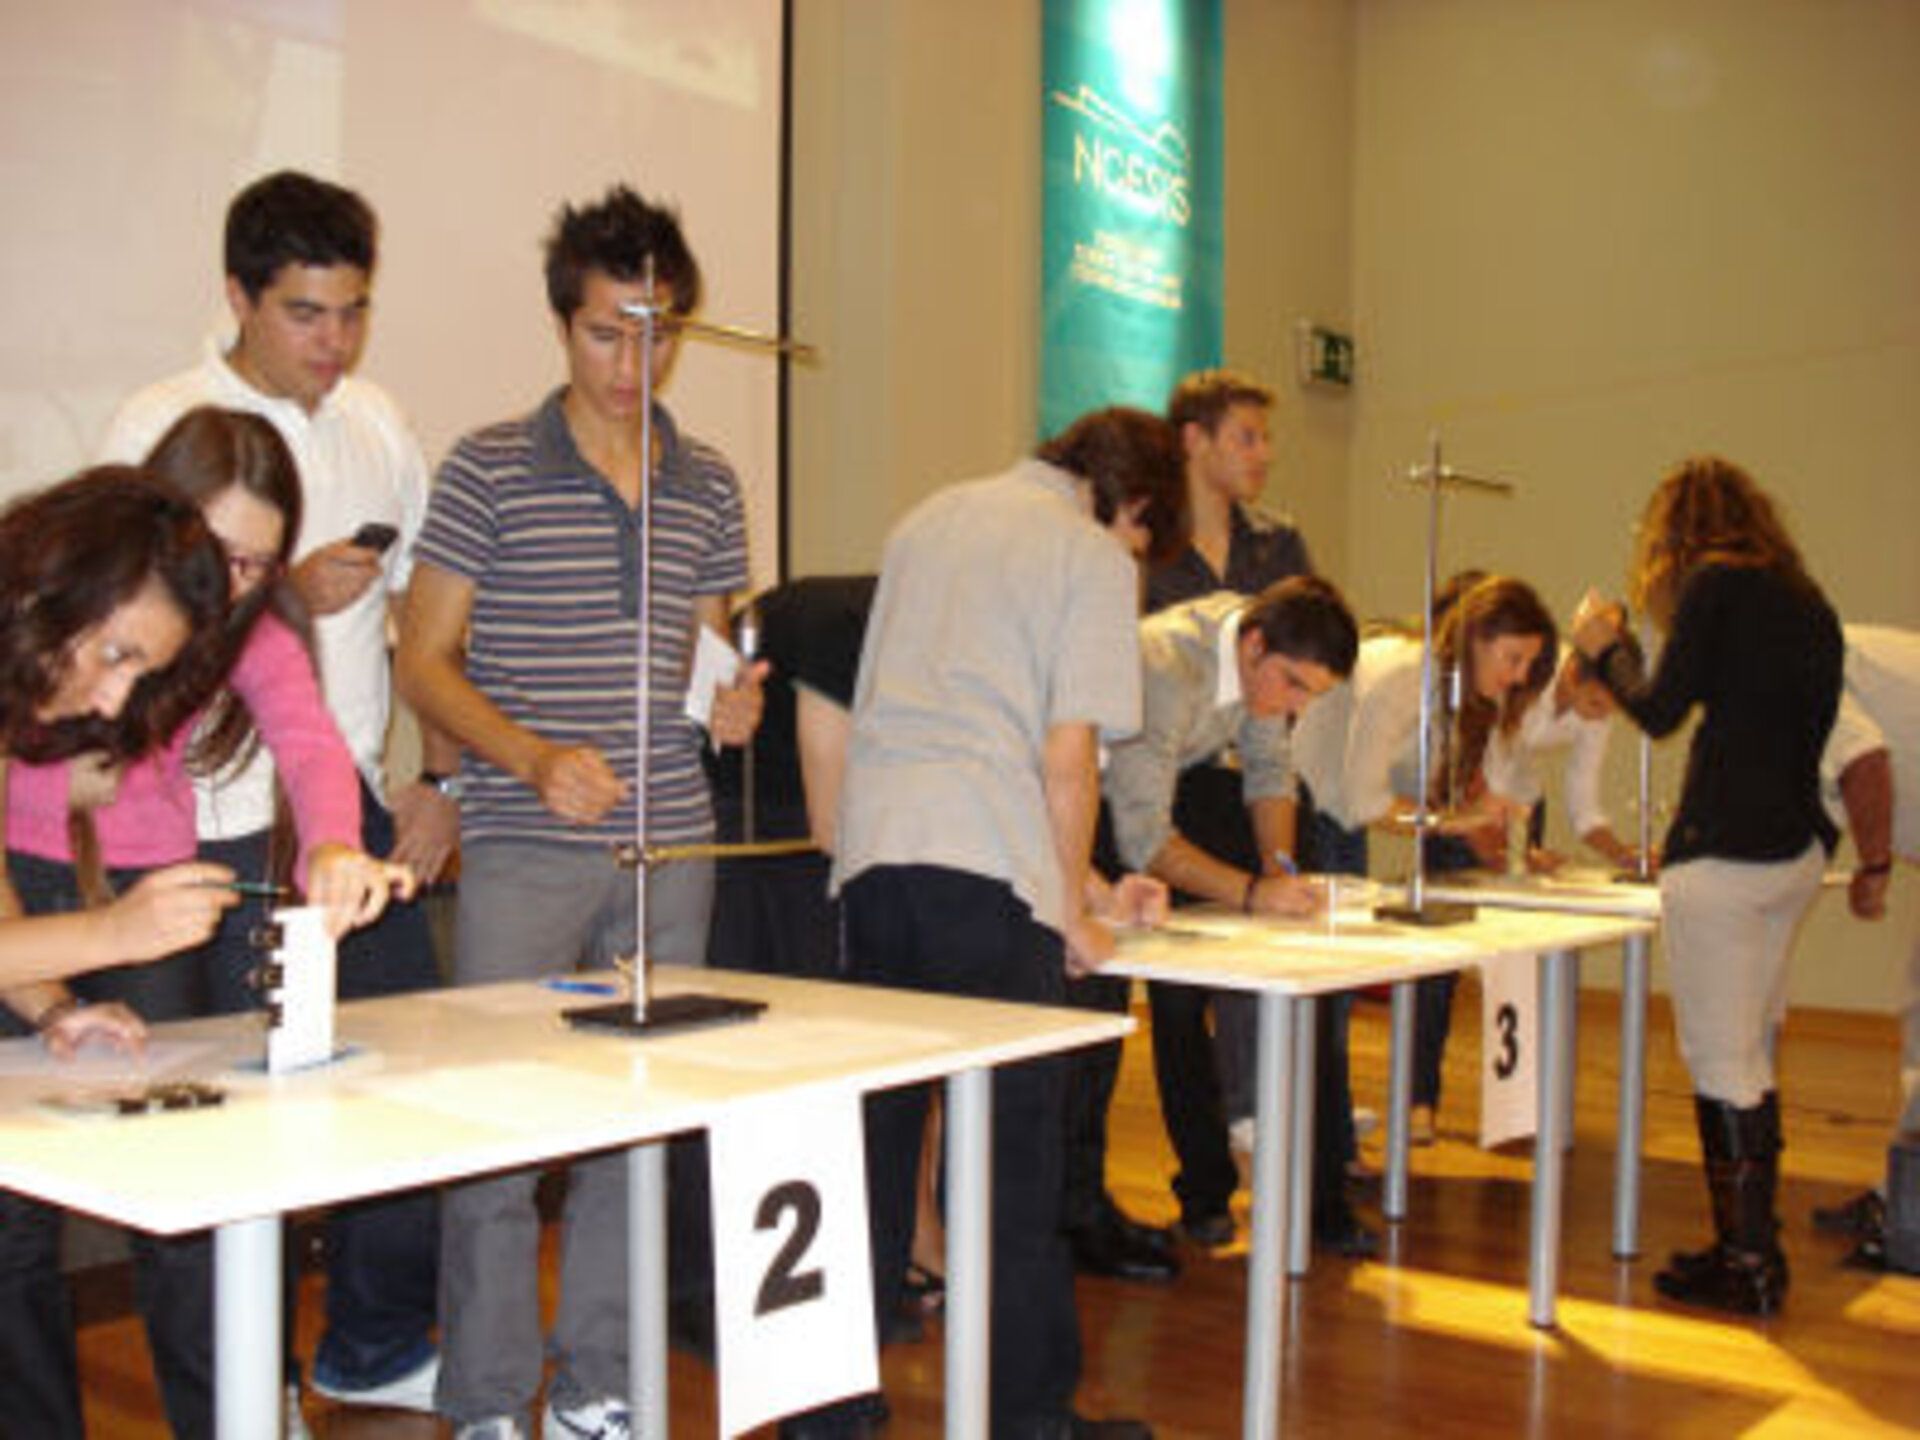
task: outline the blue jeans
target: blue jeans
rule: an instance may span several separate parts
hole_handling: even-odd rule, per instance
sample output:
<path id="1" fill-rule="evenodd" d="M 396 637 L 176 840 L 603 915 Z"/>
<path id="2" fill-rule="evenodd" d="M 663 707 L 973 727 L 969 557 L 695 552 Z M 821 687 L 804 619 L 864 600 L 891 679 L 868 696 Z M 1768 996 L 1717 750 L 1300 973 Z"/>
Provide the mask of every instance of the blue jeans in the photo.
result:
<path id="1" fill-rule="evenodd" d="M 1451 1013 L 1459 976 L 1454 971 L 1416 981 L 1412 1104 L 1438 1107 L 1441 1090 L 1442 1065 L 1451 1027 Z M 1434 835 L 1425 840 L 1425 866 L 1429 874 L 1441 874 L 1477 868 L 1480 863 L 1469 844 L 1458 836 Z"/>

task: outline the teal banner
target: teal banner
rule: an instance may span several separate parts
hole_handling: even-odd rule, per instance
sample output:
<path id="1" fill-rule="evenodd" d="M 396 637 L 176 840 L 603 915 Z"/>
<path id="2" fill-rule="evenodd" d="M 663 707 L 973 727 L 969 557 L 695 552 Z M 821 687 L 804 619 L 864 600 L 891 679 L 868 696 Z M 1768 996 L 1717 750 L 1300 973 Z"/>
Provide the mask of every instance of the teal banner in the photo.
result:
<path id="1" fill-rule="evenodd" d="M 1044 0 L 1041 433 L 1050 436 L 1085 411 L 1116 403 L 1162 411 L 1173 384 L 1189 370 L 1218 365 L 1221 350 L 1223 140 L 1221 7 L 1217 0 Z"/>

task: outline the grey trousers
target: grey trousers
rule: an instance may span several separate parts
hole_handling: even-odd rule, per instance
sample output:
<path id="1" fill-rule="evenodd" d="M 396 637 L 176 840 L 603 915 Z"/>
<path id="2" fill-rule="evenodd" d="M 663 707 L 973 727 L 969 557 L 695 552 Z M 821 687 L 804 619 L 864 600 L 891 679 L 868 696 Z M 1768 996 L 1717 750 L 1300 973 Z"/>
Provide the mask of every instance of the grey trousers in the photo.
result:
<path id="1" fill-rule="evenodd" d="M 539 1391 L 544 1360 L 539 1291 L 539 1221 L 534 1196 L 540 1171 L 529 1168 L 446 1188 L 443 1195 L 439 1304 L 442 1360 L 435 1405 L 458 1425 L 499 1415 L 525 1415 Z M 618 867 L 610 850 L 479 840 L 463 848 L 454 967 L 455 985 L 477 985 L 581 967 L 608 968 L 615 956 L 632 954 L 636 919 L 633 872 Z M 562 1221 L 560 1295 L 550 1346 L 556 1372 L 549 1397 L 562 1407 L 628 1392 L 627 1195 L 625 1154 L 615 1152 L 574 1162 Z M 710 862 L 656 866 L 648 876 L 649 956 L 660 963 L 703 964 L 714 885 Z"/>

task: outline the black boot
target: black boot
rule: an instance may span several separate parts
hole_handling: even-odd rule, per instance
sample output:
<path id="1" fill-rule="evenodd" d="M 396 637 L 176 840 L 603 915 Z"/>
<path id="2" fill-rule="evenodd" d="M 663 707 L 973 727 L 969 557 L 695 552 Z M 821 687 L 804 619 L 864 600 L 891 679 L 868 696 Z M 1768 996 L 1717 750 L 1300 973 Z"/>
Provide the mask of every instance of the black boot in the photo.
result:
<path id="1" fill-rule="evenodd" d="M 1779 1248 L 1776 1200 L 1780 1140 L 1777 1096 L 1770 1092 L 1760 1105 L 1743 1109 L 1696 1095 L 1696 1107 L 1716 1235 L 1715 1243 L 1705 1251 L 1675 1255 L 1669 1268 L 1656 1276 L 1656 1288 L 1671 1299 L 1741 1314 L 1770 1315 L 1779 1308 L 1788 1285 L 1787 1265 Z"/>
<path id="2" fill-rule="evenodd" d="M 1714 1242 L 1699 1250 L 1670 1252 L 1669 1271 L 1689 1275 L 1706 1274 L 1717 1266 L 1720 1256 L 1720 1244 L 1730 1233 L 1726 1227 L 1732 1217 L 1722 1215 L 1722 1202 L 1712 1186 L 1711 1169 L 1715 1162 L 1730 1164 L 1737 1159 L 1739 1122 L 1726 1120 L 1726 1115 L 1751 1114 L 1696 1095 L 1696 1117 L 1704 1163 L 1708 1170 L 1715 1234 Z M 1764 1092 L 1760 1108 L 1770 1113 L 1775 1152 L 1784 1149 L 1778 1118 L 1778 1090 Z"/>

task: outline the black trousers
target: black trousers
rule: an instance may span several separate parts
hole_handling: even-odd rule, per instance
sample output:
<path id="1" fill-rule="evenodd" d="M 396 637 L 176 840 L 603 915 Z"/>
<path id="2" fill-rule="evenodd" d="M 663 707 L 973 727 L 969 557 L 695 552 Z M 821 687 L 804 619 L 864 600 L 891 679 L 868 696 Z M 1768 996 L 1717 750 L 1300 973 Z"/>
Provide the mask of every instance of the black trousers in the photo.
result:
<path id="1" fill-rule="evenodd" d="M 1062 1212 L 1064 1225 L 1070 1230 L 1094 1226 L 1113 1203 L 1106 1186 L 1107 1130 L 1110 1106 L 1122 1059 L 1122 1043 L 1117 1041 L 1077 1049 L 1063 1058 L 1066 1068 Z M 1130 980 L 1097 974 L 1068 980 L 1065 1001 L 1074 1008 L 1109 1014 L 1126 1014 L 1130 991 Z"/>
<path id="2" fill-rule="evenodd" d="M 1023 1421 L 1066 1417 L 1078 1382 L 1081 1356 L 1071 1257 L 1061 1226 L 1062 1122 L 1065 1066 L 1058 1057 L 1046 1057 L 993 1071 L 991 1375 L 990 1412 L 995 1433 Z M 1005 882 L 935 866 L 884 866 L 863 871 L 842 890 L 850 979 L 860 983 L 967 996 L 1059 1004 L 1065 991 L 1064 948 L 1060 935 L 1038 923 Z M 928 1089 L 916 1086 L 878 1093 L 866 1102 L 866 1121 L 877 1318 L 894 1314 L 901 1301 L 914 1224 L 916 1182 Z"/>
<path id="3" fill-rule="evenodd" d="M 1149 982 L 1153 1057 L 1163 1121 L 1180 1166 L 1172 1184 L 1185 1218 L 1195 1220 L 1226 1213 L 1239 1178 L 1228 1140 L 1226 1090 L 1240 1091 L 1251 1114 L 1254 1016 L 1257 1003 L 1251 995 L 1184 985 Z M 1181 772 L 1176 790 L 1173 819 L 1177 832 L 1214 858 L 1256 874 L 1263 868 L 1238 770 L 1203 763 Z"/>

